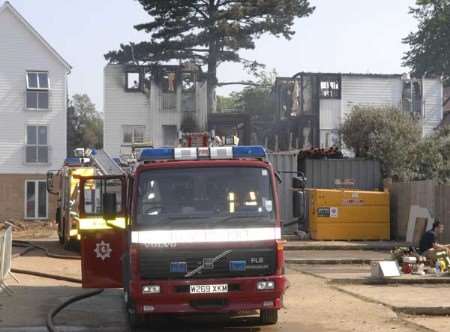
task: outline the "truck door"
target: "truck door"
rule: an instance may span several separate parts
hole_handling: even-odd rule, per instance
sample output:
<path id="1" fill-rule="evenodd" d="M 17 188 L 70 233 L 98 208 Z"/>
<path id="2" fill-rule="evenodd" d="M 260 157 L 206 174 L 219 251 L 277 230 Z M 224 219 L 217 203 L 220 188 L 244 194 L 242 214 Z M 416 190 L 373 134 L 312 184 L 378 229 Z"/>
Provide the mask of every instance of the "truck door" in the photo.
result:
<path id="1" fill-rule="evenodd" d="M 91 176 L 80 178 L 79 220 L 78 220 L 81 243 L 82 283 L 83 288 L 122 288 L 122 257 L 125 251 L 127 235 L 126 186 L 126 176 Z"/>

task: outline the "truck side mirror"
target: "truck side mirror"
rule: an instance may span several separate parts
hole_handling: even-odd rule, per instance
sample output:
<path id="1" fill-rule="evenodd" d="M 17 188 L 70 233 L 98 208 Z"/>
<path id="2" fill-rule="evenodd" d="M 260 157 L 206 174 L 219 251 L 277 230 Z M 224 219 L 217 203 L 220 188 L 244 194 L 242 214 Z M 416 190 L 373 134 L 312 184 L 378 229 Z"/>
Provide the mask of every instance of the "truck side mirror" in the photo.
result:
<path id="1" fill-rule="evenodd" d="M 292 178 L 292 187 L 297 190 L 302 189 L 304 189 L 306 186 L 306 178 L 301 176 L 297 176 Z"/>
<path id="2" fill-rule="evenodd" d="M 294 191 L 293 194 L 293 214 L 295 218 L 304 219 L 305 217 L 305 209 L 306 211 L 305 204 L 305 193 L 302 191 Z"/>
<path id="3" fill-rule="evenodd" d="M 59 195 L 57 194 L 59 193 L 54 191 L 55 187 L 54 181 L 55 179 L 55 175 L 54 171 L 48 171 L 46 177 L 46 184 L 47 192 L 54 195 Z"/>
<path id="4" fill-rule="evenodd" d="M 116 219 L 117 215 L 117 203 L 116 194 L 112 193 L 103 193 L 102 199 L 103 211 L 103 218 L 106 220 L 112 220 Z"/>

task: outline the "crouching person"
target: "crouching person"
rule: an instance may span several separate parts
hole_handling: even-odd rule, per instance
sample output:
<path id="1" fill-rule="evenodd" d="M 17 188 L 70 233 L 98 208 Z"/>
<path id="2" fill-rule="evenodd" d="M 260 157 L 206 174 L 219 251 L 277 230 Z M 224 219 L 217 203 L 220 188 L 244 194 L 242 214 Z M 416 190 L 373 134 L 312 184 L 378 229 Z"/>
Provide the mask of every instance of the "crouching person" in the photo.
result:
<path id="1" fill-rule="evenodd" d="M 432 229 L 424 233 L 420 241 L 419 247 L 421 255 L 427 257 L 430 261 L 434 262 L 436 259 L 436 254 L 439 252 L 446 252 L 450 256 L 450 245 L 445 245 L 438 243 L 437 238 L 443 233 L 444 229 L 444 225 L 437 219 L 433 224 Z"/>

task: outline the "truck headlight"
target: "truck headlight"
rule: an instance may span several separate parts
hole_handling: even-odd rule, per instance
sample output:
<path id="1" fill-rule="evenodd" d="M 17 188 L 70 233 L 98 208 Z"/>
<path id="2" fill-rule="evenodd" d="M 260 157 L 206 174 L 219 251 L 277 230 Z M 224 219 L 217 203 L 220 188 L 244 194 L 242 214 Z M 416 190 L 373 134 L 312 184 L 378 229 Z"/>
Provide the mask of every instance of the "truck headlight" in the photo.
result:
<path id="1" fill-rule="evenodd" d="M 142 287 L 142 294 L 159 294 L 160 292 L 160 286 L 158 285 L 147 285 Z"/>
<path id="2" fill-rule="evenodd" d="M 275 284 L 274 281 L 259 281 L 257 284 L 257 290 L 261 291 L 264 290 L 273 290 L 275 288 Z"/>

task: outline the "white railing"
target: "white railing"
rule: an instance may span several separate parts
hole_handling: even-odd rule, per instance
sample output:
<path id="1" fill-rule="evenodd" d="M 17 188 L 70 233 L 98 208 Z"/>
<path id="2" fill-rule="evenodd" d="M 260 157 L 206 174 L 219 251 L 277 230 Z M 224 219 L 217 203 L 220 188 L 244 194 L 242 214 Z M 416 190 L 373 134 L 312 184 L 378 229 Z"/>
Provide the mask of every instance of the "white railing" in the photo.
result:
<path id="1" fill-rule="evenodd" d="M 0 233 L 0 291 L 3 290 L 9 295 L 13 295 L 13 290 L 8 287 L 5 280 L 10 276 L 18 282 L 14 275 L 11 272 L 12 250 L 12 229 L 9 225 L 5 230 Z"/>

